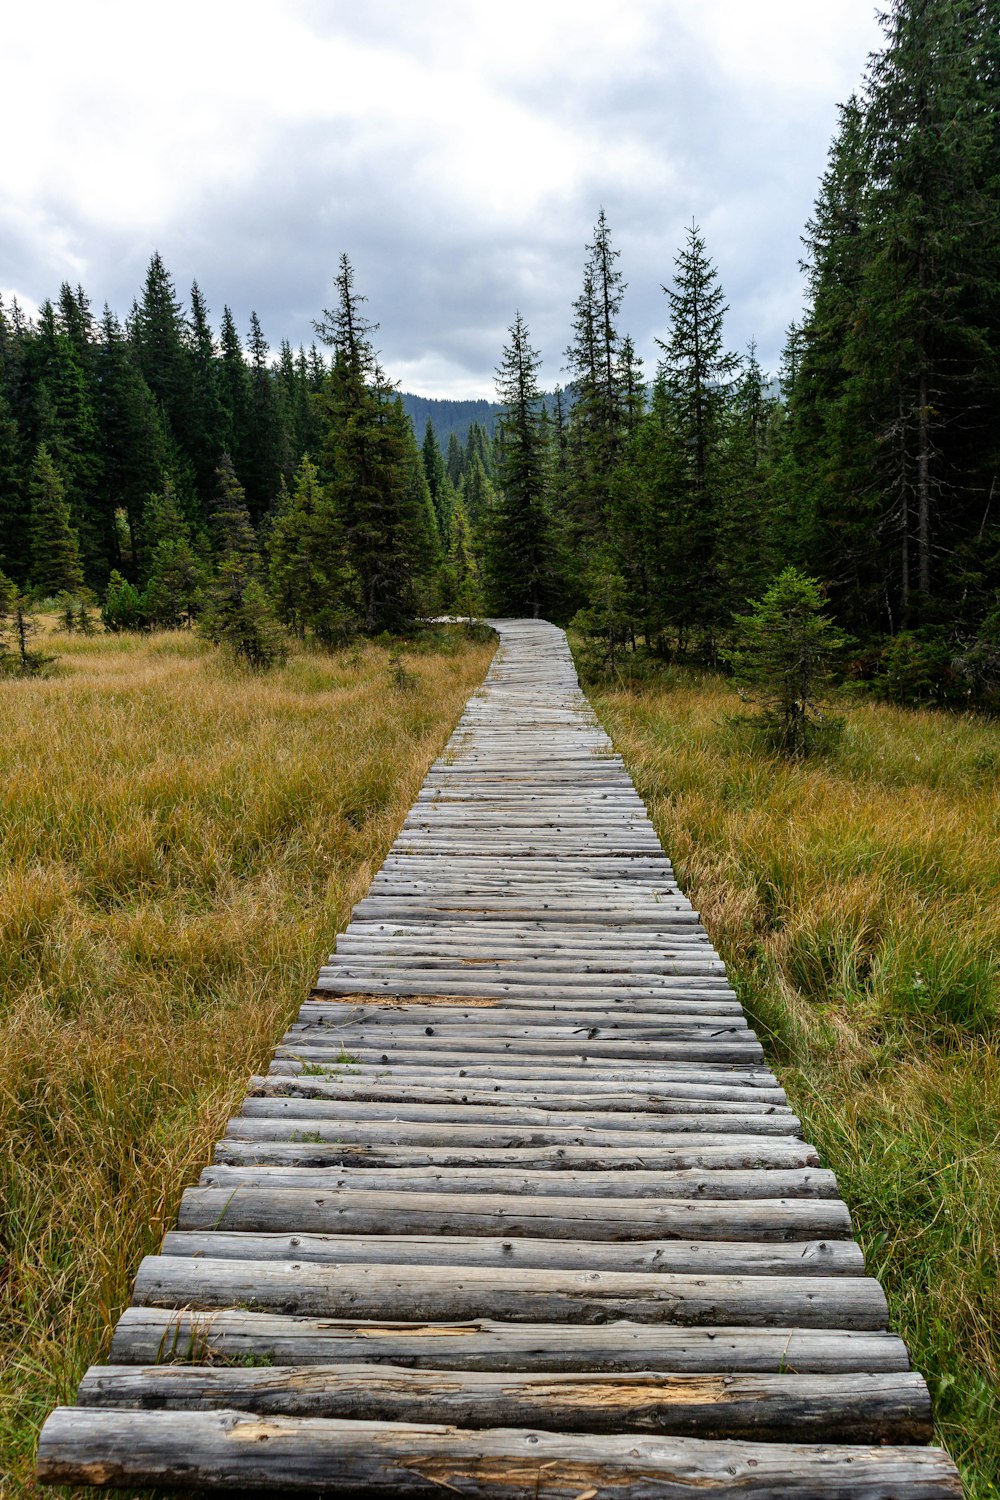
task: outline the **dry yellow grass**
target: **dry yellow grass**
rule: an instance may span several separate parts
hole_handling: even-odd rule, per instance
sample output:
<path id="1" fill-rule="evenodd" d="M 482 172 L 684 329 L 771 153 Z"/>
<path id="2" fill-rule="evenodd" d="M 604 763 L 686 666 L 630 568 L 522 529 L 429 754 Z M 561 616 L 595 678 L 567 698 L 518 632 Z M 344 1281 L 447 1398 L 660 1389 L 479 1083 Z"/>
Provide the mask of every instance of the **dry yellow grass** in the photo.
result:
<path id="1" fill-rule="evenodd" d="M 739 703 L 725 683 L 678 678 L 672 683 L 590 694 L 630 769 L 686 889 L 727 962 L 740 995 L 806 1128 L 838 1177 L 872 1270 L 884 1280 L 894 1323 L 932 1387 L 940 1436 L 962 1466 L 970 1498 L 1000 1495 L 1000 727 L 973 719 L 859 703 L 848 708 L 845 741 L 834 759 L 795 765 L 752 753 L 725 725 Z"/>
<path id="2" fill-rule="evenodd" d="M 195 1179 L 252 1071 L 262 1067 L 392 840 L 426 771 L 488 663 L 493 648 L 452 636 L 450 648 L 407 653 L 403 680 L 376 646 L 332 656 L 296 653 L 285 668 L 264 678 L 240 674 L 198 641 L 178 635 L 58 640 L 58 676 L 0 683 L 0 1241 L 4 1257 L 0 1297 L 0 1493 L 29 1496 L 35 1431 L 52 1403 L 71 1399 L 82 1369 L 98 1355 L 128 1294 L 135 1268 L 173 1220 L 181 1188 Z"/>

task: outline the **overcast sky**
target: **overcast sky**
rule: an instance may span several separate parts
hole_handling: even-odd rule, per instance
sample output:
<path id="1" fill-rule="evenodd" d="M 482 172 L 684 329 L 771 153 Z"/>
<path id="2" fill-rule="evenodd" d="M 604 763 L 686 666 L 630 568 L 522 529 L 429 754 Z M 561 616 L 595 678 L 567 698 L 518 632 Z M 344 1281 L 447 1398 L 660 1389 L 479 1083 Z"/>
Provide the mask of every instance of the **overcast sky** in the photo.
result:
<path id="1" fill-rule="evenodd" d="M 126 0 L 37 0 L 7 10 L 3 27 L 4 81 L 0 102 L 0 289 L 30 305 L 79 280 L 94 301 L 127 313 L 153 249 L 159 249 L 185 301 L 192 278 L 200 281 L 215 323 L 228 301 L 242 330 L 255 307 L 271 342 L 310 340 L 312 319 L 332 300 L 331 278 L 341 250 L 353 260 L 388 373 L 410 391 L 439 396 L 488 396 L 508 324 L 520 309 L 543 356 L 546 387 L 563 378 L 572 302 L 580 290 L 584 250 L 603 204 L 628 286 L 621 321 L 652 368 L 667 309 L 661 289 L 692 216 L 702 227 L 729 301 L 728 343 L 738 351 L 755 337 L 763 365 L 775 368 L 785 326 L 800 309 L 799 237 L 813 201 L 840 102 L 858 85 L 868 52 L 880 42 L 871 0 L 578 0 L 175 0 L 167 7 Z"/>

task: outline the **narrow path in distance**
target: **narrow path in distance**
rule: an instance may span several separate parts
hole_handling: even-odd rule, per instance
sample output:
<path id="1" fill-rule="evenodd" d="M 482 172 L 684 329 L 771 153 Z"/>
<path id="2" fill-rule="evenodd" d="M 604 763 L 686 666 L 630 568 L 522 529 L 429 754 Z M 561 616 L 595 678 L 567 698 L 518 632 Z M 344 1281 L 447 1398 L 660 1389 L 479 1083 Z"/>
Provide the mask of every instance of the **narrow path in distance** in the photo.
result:
<path id="1" fill-rule="evenodd" d="M 413 1495 L 435 1492 L 551 1500 L 682 1496 L 937 1497 L 962 1495 L 951 1459 L 931 1447 L 928 1391 L 891 1331 L 881 1287 L 867 1275 L 835 1182 L 802 1135 L 704 929 L 682 893 L 623 765 L 580 692 L 564 633 L 540 621 L 496 621 L 502 644 L 384 863 L 265 1076 L 256 1078 L 198 1186 L 184 1193 L 177 1228 L 142 1266 L 106 1364 L 85 1375 L 75 1407 L 57 1409 L 42 1431 L 37 1472 L 44 1482 Z"/>

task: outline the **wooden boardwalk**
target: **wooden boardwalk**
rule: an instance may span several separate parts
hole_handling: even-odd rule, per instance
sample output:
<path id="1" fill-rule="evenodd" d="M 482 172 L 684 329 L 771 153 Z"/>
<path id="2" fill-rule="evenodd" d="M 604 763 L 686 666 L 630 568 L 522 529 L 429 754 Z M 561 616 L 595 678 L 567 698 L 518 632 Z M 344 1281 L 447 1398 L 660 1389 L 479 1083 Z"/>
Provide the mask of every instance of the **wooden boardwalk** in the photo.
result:
<path id="1" fill-rule="evenodd" d="M 330 1493 L 448 1494 L 559 1500 L 680 1496 L 936 1497 L 962 1494 L 955 1467 L 929 1439 L 929 1395 L 887 1323 L 884 1294 L 865 1271 L 837 1185 L 803 1136 L 705 932 L 677 884 L 638 795 L 580 692 L 563 633 L 539 621 L 498 622 L 502 643 L 488 676 L 426 780 L 404 828 L 264 1078 L 257 1077 L 158 1255 L 145 1259 L 106 1364 L 86 1373 L 75 1406 L 54 1411 L 42 1432 L 37 1469 L 43 1481 Z"/>

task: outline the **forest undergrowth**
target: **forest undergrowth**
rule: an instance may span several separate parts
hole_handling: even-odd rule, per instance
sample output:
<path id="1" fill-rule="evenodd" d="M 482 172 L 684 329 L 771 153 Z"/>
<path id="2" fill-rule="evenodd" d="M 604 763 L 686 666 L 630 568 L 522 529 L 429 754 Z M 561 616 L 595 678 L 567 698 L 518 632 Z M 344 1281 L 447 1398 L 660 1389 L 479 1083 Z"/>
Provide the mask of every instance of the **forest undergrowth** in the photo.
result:
<path id="1" fill-rule="evenodd" d="M 484 674 L 494 646 L 470 642 L 457 630 L 404 646 L 404 655 L 371 643 L 331 655 L 295 650 L 286 666 L 263 677 L 240 671 L 188 633 L 55 638 L 56 675 L 6 682 L 0 695 L 0 1319 L 0 1493 L 8 1500 L 37 1494 L 31 1478 L 36 1431 L 53 1404 L 70 1401 L 86 1364 L 102 1356 L 143 1254 L 153 1252 L 244 1092 L 248 1075 L 263 1068 L 357 900 L 363 895 L 468 696 Z"/>
<path id="2" fill-rule="evenodd" d="M 717 678 L 677 676 L 655 684 L 589 690 L 594 706 L 625 760 L 687 894 L 701 914 L 805 1131 L 837 1177 L 871 1270 L 887 1290 L 892 1322 L 933 1391 L 938 1436 L 959 1463 L 971 1500 L 1000 1496 L 1000 812 L 1000 727 L 980 719 L 861 703 L 847 706 L 844 740 L 830 758 L 793 763 L 755 753 L 730 722 L 739 705 L 732 688 Z"/>

